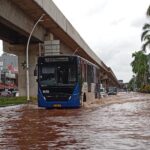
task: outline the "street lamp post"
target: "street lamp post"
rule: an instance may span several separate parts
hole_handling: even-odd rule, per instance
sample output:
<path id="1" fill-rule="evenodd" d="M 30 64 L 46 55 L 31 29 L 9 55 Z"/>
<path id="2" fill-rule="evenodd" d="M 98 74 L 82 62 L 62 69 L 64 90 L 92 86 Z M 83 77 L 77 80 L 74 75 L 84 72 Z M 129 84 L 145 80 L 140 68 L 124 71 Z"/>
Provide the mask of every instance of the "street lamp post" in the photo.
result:
<path id="1" fill-rule="evenodd" d="M 35 29 L 39 22 L 43 21 L 42 18 L 43 18 L 45 14 L 42 14 L 35 24 L 34 25 L 32 29 L 28 38 L 26 49 L 26 81 L 27 95 L 27 101 L 31 100 L 30 99 L 29 86 L 30 85 L 29 78 L 29 55 L 28 57 L 29 53 L 29 45 L 31 37 Z"/>

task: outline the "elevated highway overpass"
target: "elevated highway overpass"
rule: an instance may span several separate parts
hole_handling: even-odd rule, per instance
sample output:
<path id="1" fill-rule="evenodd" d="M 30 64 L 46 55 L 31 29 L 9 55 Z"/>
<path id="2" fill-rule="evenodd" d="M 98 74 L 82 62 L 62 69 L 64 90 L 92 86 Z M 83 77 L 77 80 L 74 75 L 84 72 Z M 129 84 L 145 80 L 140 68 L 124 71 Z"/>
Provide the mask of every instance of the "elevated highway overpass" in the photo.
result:
<path id="1" fill-rule="evenodd" d="M 54 3 L 50 0 L 0 0 L 0 38 L 4 41 L 4 51 L 18 55 L 19 69 L 19 88 L 21 95 L 26 95 L 26 72 L 21 65 L 25 62 L 26 46 L 27 40 L 32 29 L 35 23 L 43 13 L 44 14 L 43 21 L 38 24 L 30 42 L 29 57 L 29 61 L 30 67 L 29 65 L 30 79 L 30 90 L 32 96 L 36 95 L 36 86 L 35 77 L 33 76 L 34 68 L 36 64 L 37 57 L 45 50 L 38 44 L 47 41 L 51 41 L 52 44 L 59 41 L 59 54 L 72 54 L 75 52 L 76 54 L 81 56 L 98 65 L 101 69 L 101 82 L 106 86 L 119 86 L 118 80 L 112 70 L 103 63 L 100 59 L 90 48 L 71 24 L 60 11 Z"/>

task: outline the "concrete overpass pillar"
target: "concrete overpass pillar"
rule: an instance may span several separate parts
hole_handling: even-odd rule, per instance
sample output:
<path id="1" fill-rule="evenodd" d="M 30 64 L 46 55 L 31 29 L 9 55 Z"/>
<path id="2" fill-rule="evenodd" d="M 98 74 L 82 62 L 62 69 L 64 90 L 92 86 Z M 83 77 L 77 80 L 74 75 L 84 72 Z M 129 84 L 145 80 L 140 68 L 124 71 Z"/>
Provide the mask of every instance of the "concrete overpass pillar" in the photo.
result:
<path id="1" fill-rule="evenodd" d="M 30 89 L 30 96 L 36 96 L 37 94 L 37 88 L 36 77 L 34 75 L 34 70 L 37 63 L 37 61 L 38 49 L 34 48 L 30 49 L 29 50 L 29 73 Z M 25 48 L 24 50 L 19 52 L 18 55 L 18 66 L 19 72 L 18 81 L 19 91 L 21 96 L 26 96 L 26 66 L 25 68 L 26 63 Z"/>

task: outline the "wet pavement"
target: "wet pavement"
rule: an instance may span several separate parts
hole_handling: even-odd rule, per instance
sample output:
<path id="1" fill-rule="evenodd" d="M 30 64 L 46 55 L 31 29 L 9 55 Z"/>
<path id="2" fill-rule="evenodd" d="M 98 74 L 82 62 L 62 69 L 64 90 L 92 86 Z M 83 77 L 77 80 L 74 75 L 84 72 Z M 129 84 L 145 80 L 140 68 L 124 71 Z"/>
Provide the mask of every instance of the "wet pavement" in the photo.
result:
<path id="1" fill-rule="evenodd" d="M 150 95 L 139 94 L 131 93 L 122 93 L 117 96 L 110 96 L 102 100 L 104 101 L 103 105 L 99 103 L 86 108 L 74 109 L 51 109 L 53 110 L 39 108 L 35 105 L 22 105 L 6 107 L 0 108 L 0 150 L 68 150 L 134 150 L 150 150 Z M 112 102 L 110 105 L 110 101 Z"/>

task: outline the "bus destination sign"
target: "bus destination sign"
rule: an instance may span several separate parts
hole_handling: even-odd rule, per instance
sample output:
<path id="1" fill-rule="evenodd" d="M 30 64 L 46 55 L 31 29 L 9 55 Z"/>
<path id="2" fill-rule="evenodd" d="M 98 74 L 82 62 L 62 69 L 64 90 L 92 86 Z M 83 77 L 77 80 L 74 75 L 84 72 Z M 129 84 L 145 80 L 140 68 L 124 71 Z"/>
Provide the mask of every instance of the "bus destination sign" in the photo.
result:
<path id="1" fill-rule="evenodd" d="M 48 58 L 44 58 L 44 60 L 46 63 L 53 62 L 68 62 L 69 61 L 68 57 L 46 57 Z"/>

